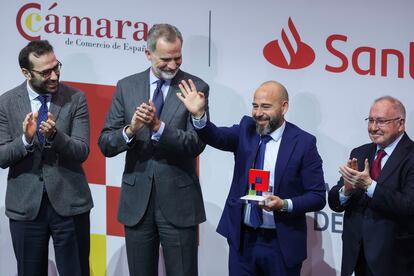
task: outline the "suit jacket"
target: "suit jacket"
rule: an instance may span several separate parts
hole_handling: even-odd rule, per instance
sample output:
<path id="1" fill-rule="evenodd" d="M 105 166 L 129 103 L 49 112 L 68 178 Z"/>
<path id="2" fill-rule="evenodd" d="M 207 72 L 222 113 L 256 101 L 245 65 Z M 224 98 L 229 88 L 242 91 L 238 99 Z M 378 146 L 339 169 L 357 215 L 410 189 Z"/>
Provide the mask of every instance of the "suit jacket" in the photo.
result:
<path id="1" fill-rule="evenodd" d="M 358 190 L 350 197 L 343 207 L 339 201 L 339 190 L 343 185 L 343 178 L 339 180 L 338 184 L 329 191 L 328 201 L 331 209 L 337 212 L 345 212 L 344 216 L 342 237 L 343 241 L 342 275 L 351 275 L 355 267 L 361 243 L 363 242 L 365 256 L 370 269 L 374 275 L 414 275 L 414 151 L 414 144 L 405 133 L 402 138 L 385 164 L 377 183 L 372 199 L 368 197 L 364 191 Z M 372 143 L 358 147 L 352 150 L 350 158 L 358 158 L 358 167 L 360 171 L 364 169 L 364 161 L 367 157 L 371 163 L 374 158 L 377 146 Z"/>
<path id="2" fill-rule="evenodd" d="M 282 138 L 276 162 L 274 185 L 274 194 L 284 199 L 292 199 L 293 209 L 291 213 L 285 212 L 274 212 L 275 223 L 281 249 L 285 261 L 288 266 L 298 265 L 306 258 L 306 222 L 305 213 L 322 209 L 326 203 L 326 194 L 322 168 L 322 161 L 317 151 L 315 137 L 307 133 L 287 121 Z M 246 194 L 248 186 L 248 172 L 254 161 L 260 138 L 256 131 L 254 120 L 250 117 L 245 116 L 238 125 L 227 128 L 219 128 L 208 121 L 206 127 L 197 131 L 201 138 L 208 144 L 218 149 L 233 152 L 235 157 L 235 163 L 232 183 L 218 227 L 217 232 L 227 238 L 229 245 L 238 250 L 240 249 L 241 232 L 243 221 L 243 210 L 244 202 L 239 199 Z"/>
<path id="3" fill-rule="evenodd" d="M 174 225 L 180 227 L 193 226 L 205 221 L 205 213 L 200 184 L 196 172 L 196 157 L 205 149 L 205 144 L 199 139 L 192 126 L 189 114 L 185 107 L 176 96 L 176 92 L 179 91 L 178 83 L 182 80 L 191 78 L 199 91 L 203 91 L 207 97 L 209 89 L 207 84 L 197 77 L 181 71 L 173 78 L 163 108 L 160 118 L 165 124 L 165 128 L 158 142 L 154 143 L 150 138 L 152 134 L 148 127 L 144 126 L 138 132 L 132 142 L 127 144 L 122 134 L 124 127 L 130 123 L 137 106 L 144 102 L 148 102 L 150 95 L 149 70 L 127 77 L 119 81 L 113 99 L 104 127 L 99 138 L 99 146 L 104 155 L 108 157 L 114 156 L 123 151 L 127 151 L 123 175 L 118 214 L 119 221 L 128 226 L 136 225 L 142 218 L 148 204 L 152 187 L 156 190 L 157 200 L 165 218 Z"/>
<path id="4" fill-rule="evenodd" d="M 56 120 L 57 132 L 52 143 L 48 146 L 42 147 L 35 134 L 32 150 L 27 151 L 21 138 L 23 134 L 22 123 L 27 113 L 31 112 L 31 108 L 26 81 L 19 86 L 7 92 L 0 96 L 0 167 L 9 168 L 5 203 L 6 207 L 6 215 L 10 218 L 17 220 L 34 220 L 38 213 L 43 194 L 43 182 L 50 201 L 57 213 L 63 216 L 72 216 L 89 211 L 93 206 L 90 190 L 81 164 L 85 161 L 89 153 L 89 118 L 85 95 L 80 91 L 60 83 L 58 91 L 52 95 L 49 111 L 53 114 Z"/>

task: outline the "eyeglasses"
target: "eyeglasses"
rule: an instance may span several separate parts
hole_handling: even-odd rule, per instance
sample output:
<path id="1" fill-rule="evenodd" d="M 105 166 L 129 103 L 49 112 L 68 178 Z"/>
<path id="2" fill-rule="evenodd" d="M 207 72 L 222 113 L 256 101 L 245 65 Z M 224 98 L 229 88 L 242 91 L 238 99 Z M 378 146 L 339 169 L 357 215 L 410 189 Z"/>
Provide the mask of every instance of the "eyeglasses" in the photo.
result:
<path id="1" fill-rule="evenodd" d="M 402 120 L 404 120 L 404 118 L 399 117 L 390 119 L 386 119 L 378 118 L 376 119 L 369 117 L 364 120 L 368 122 L 368 125 L 373 125 L 375 123 L 377 126 L 382 127 L 393 121 Z"/>
<path id="2" fill-rule="evenodd" d="M 62 66 L 62 64 L 59 60 L 58 63 L 54 68 L 48 69 L 42 71 L 38 71 L 33 69 L 29 70 L 37 73 L 42 76 L 42 77 L 46 79 L 50 77 L 52 73 L 52 71 L 56 73 L 54 74 L 59 74 Z"/>

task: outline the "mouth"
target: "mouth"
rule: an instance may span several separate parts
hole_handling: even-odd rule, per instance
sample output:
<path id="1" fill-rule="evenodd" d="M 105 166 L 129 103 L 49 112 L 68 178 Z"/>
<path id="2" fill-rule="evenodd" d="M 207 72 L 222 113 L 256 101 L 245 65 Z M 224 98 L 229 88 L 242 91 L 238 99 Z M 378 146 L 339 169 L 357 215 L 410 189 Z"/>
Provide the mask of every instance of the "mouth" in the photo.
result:
<path id="1" fill-rule="evenodd" d="M 371 137 L 376 138 L 382 137 L 382 134 L 376 133 L 371 133 Z"/>
<path id="2" fill-rule="evenodd" d="M 265 123 L 269 121 L 269 118 L 268 118 L 264 116 L 257 117 L 255 116 L 254 118 L 257 123 Z"/>
<path id="3" fill-rule="evenodd" d="M 58 82 L 50 82 L 46 84 L 46 87 L 49 89 L 53 90 L 57 89 L 58 85 Z"/>

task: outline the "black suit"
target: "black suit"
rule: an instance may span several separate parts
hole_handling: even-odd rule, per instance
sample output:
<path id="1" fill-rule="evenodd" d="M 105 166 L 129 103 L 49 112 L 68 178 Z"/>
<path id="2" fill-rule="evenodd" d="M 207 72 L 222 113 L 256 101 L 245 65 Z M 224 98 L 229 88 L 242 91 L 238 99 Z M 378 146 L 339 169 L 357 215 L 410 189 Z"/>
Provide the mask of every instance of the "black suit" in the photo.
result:
<path id="1" fill-rule="evenodd" d="M 367 265 L 374 275 L 396 275 L 403 276 L 414 275 L 414 143 L 405 133 L 384 165 L 372 198 L 368 197 L 364 191 L 359 190 L 352 194 L 343 207 L 339 201 L 339 191 L 343 184 L 343 178 L 330 190 L 328 198 L 329 205 L 334 211 L 339 212 L 345 211 L 343 229 L 343 251 L 341 275 L 351 275 L 355 268 L 362 242 Z M 365 157 L 369 160 L 371 164 L 376 152 L 377 145 L 370 143 L 352 150 L 350 158 L 358 158 L 358 170 L 363 170 Z"/>

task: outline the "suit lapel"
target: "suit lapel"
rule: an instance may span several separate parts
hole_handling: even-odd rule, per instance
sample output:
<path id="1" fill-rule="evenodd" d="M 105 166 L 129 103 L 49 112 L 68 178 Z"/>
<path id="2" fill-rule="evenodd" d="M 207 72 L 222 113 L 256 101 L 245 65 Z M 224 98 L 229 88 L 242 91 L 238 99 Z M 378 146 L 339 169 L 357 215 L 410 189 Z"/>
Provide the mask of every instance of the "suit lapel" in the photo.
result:
<path id="1" fill-rule="evenodd" d="M 380 178 L 379 176 L 378 182 L 381 183 L 385 181 L 389 176 L 394 173 L 402 161 L 410 151 L 410 150 L 407 149 L 411 144 L 407 134 L 404 134 L 404 135 L 388 159 L 381 171 Z"/>
<path id="2" fill-rule="evenodd" d="M 179 91 L 178 83 L 179 79 L 180 81 L 182 76 L 182 71 L 179 71 L 176 76 L 171 82 L 164 105 L 162 111 L 161 116 L 161 120 L 167 124 L 169 124 L 173 118 L 173 116 L 176 112 L 178 108 L 182 103 L 181 102 L 176 95 L 176 92 Z"/>
<path id="3" fill-rule="evenodd" d="M 51 102 L 50 103 L 49 112 L 52 113 L 52 114 L 56 121 L 58 120 L 60 112 L 61 109 L 64 104 L 65 100 L 64 88 L 62 84 L 59 85 L 59 89 L 56 93 L 52 94 Z"/>
<path id="4" fill-rule="evenodd" d="M 28 94 L 27 87 L 27 82 L 25 82 L 21 85 L 20 85 L 16 94 L 18 98 L 17 103 L 18 107 L 16 111 L 17 112 L 19 116 L 17 117 L 22 118 L 22 123 L 23 121 L 23 120 L 28 113 L 32 111 L 31 108 L 30 100 Z"/>
<path id="5" fill-rule="evenodd" d="M 142 102 L 148 103 L 150 98 L 150 72 L 151 68 L 149 68 L 143 72 L 143 74 L 138 75 L 135 79 L 136 83 L 133 86 L 135 90 L 134 91 L 132 96 L 133 96 L 136 103 L 136 106 L 139 106 Z M 140 92 L 145 90 L 145 93 Z"/>
<path id="6" fill-rule="evenodd" d="M 296 137 L 297 135 L 288 122 L 286 122 L 286 127 L 282 136 L 276 163 L 275 171 L 274 194 L 278 193 L 280 182 L 284 173 L 289 160 L 292 153 L 296 145 L 297 141 Z"/>
<path id="7" fill-rule="evenodd" d="M 22 123 L 24 119 L 29 112 L 33 112 L 32 111 L 31 105 L 27 89 L 27 80 L 20 85 L 16 94 L 18 98 L 16 102 L 17 102 L 18 107 L 16 110 L 16 112 L 18 116 L 18 118 L 21 118 Z M 39 142 L 37 136 L 38 135 L 34 135 L 34 144 L 40 148 Z M 33 113 L 37 111 L 36 109 Z"/>

